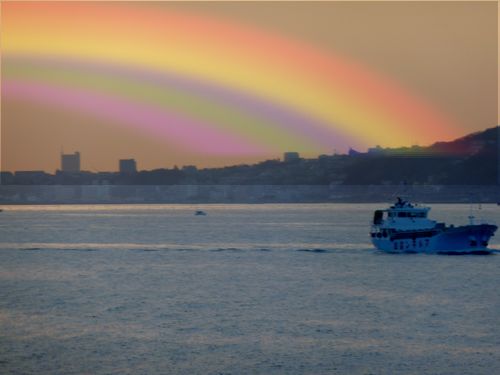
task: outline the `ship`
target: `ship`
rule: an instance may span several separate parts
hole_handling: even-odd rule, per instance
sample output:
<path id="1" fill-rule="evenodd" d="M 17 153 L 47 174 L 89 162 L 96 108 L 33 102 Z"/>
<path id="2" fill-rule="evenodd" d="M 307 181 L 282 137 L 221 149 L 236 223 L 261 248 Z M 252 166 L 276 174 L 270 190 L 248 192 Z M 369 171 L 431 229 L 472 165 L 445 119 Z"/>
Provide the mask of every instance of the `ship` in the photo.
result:
<path id="1" fill-rule="evenodd" d="M 370 233 L 372 243 L 379 250 L 392 253 L 431 253 L 454 254 L 488 254 L 492 252 L 488 247 L 490 239 L 497 230 L 497 226 L 490 223 L 475 223 L 475 218 L 470 214 L 469 219 L 469 224 L 461 226 L 448 225 L 444 223 L 435 221 L 428 218 L 430 207 L 415 204 L 398 197 L 396 202 L 387 209 L 375 211 Z"/>

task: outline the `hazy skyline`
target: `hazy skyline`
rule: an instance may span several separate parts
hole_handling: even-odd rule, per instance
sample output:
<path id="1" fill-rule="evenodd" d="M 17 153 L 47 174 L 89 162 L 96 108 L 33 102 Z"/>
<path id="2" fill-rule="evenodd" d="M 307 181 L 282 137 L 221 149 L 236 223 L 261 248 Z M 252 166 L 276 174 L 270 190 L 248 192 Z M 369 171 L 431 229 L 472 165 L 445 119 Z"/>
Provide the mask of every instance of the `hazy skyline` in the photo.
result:
<path id="1" fill-rule="evenodd" d="M 118 159 L 135 158 L 141 170 L 179 165 L 216 166 L 250 163 L 281 156 L 284 151 L 297 151 L 307 157 L 323 153 L 344 152 L 350 147 L 362 149 L 376 145 L 391 146 L 427 145 L 435 141 L 448 140 L 498 124 L 498 6 L 496 2 L 338 2 L 302 3 L 225 2 L 185 3 L 24 3 L 2 2 L 2 170 L 54 170 L 58 168 L 61 148 L 66 152 L 81 151 L 83 170 L 117 170 Z"/>

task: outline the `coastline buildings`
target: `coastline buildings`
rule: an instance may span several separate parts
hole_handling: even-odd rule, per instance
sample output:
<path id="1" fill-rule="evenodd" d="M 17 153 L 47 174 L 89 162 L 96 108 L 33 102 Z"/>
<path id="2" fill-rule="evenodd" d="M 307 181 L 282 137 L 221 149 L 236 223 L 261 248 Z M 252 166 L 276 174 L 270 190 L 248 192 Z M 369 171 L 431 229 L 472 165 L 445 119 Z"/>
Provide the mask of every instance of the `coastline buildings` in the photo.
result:
<path id="1" fill-rule="evenodd" d="M 61 153 L 61 171 L 64 172 L 80 172 L 80 152 L 76 152 L 72 154 L 65 154 Z"/>
<path id="2" fill-rule="evenodd" d="M 298 152 L 285 152 L 283 158 L 284 162 L 291 162 L 300 160 L 300 156 Z"/>
<path id="3" fill-rule="evenodd" d="M 122 173 L 128 174 L 132 174 L 137 172 L 137 167 L 135 159 L 120 159 L 119 162 L 119 172 Z"/>
<path id="4" fill-rule="evenodd" d="M 58 170 L 54 175 L 35 170 L 11 172 L 4 171 L 0 172 L 0 184 L 5 185 L 145 185 L 291 185 L 312 185 L 316 186 L 345 185 L 465 185 L 499 185 L 500 165 L 498 142 L 500 138 L 499 128 L 495 127 L 448 142 L 440 142 L 424 147 L 417 146 L 393 148 L 373 147 L 366 152 L 360 152 L 350 149 L 348 154 L 320 155 L 316 158 L 301 158 L 298 152 L 285 152 L 282 159 L 267 160 L 251 165 L 244 164 L 221 167 L 199 169 L 193 165 L 178 167 L 138 171 L 135 159 L 122 159 L 118 161 L 119 172 L 93 172 L 80 170 L 80 153 L 68 154 L 61 154 L 62 171 Z"/>

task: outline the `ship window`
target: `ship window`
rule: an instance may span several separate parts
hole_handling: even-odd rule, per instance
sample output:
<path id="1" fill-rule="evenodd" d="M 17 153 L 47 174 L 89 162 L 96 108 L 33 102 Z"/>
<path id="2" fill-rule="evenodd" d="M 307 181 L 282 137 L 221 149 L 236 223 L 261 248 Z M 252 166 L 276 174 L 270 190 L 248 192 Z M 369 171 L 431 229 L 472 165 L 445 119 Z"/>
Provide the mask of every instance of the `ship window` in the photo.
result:
<path id="1" fill-rule="evenodd" d="M 397 215 L 399 217 L 420 218 L 425 218 L 425 212 L 398 212 Z"/>
<path id="2" fill-rule="evenodd" d="M 379 210 L 376 210 L 374 214 L 373 224 L 376 225 L 380 225 L 382 223 L 383 219 L 383 211 Z"/>

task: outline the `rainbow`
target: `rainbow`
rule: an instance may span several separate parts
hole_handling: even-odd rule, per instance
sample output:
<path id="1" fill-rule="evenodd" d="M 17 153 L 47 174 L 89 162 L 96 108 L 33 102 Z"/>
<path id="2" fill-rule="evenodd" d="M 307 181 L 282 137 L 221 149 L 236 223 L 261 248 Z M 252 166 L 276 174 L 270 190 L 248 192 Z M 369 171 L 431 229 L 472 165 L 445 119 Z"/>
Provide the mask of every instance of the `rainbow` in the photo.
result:
<path id="1" fill-rule="evenodd" d="M 61 2 L 2 2 L 2 98 L 28 101 L 69 111 L 90 114 L 163 140 L 182 149 L 209 155 L 264 155 L 291 150 L 313 155 L 351 146 L 364 147 L 371 145 L 398 146 L 414 141 L 424 144 L 455 137 L 459 131 L 457 124 L 407 90 L 359 63 L 292 38 L 262 29 L 196 13 L 131 3 Z"/>

